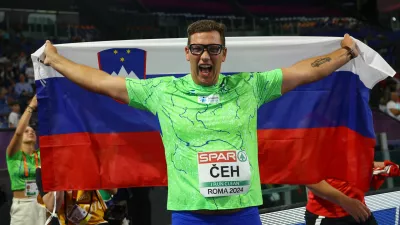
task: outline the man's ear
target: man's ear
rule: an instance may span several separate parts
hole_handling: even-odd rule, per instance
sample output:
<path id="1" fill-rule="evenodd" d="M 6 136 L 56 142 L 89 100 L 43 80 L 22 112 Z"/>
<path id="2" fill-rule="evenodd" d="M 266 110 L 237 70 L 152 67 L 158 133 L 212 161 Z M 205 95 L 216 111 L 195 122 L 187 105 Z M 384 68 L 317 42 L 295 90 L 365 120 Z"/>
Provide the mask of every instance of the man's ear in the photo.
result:
<path id="1" fill-rule="evenodd" d="M 189 49 L 186 45 L 184 49 L 185 51 L 185 56 L 187 61 L 191 60 L 190 59 L 190 54 Z"/>
<path id="2" fill-rule="evenodd" d="M 227 54 L 227 48 L 225 48 L 222 53 L 223 54 L 222 58 L 222 62 L 224 62 L 226 60 Z"/>

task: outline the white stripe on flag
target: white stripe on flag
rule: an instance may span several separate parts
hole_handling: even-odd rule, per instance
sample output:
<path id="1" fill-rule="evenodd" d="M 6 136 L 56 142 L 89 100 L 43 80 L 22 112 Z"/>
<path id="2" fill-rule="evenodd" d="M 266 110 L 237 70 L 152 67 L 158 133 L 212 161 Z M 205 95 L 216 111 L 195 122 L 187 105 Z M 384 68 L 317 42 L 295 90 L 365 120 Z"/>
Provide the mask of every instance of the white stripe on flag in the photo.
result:
<path id="1" fill-rule="evenodd" d="M 228 53 L 226 62 L 222 65 L 222 72 L 248 72 L 265 71 L 289 66 L 303 59 L 326 54 L 331 52 L 339 48 L 342 38 L 330 37 L 229 37 L 227 41 Z M 147 51 L 146 62 L 146 68 L 147 74 L 159 75 L 162 74 L 185 74 L 190 72 L 189 63 L 184 60 L 184 49 L 187 39 L 183 38 L 177 39 L 159 39 L 95 42 L 76 43 L 57 45 L 58 52 L 62 55 L 73 61 L 95 68 L 99 68 L 97 53 L 103 50 L 115 48 L 139 48 Z M 359 77 L 367 87 L 372 88 L 375 84 L 388 76 L 394 76 L 395 72 L 381 56 L 362 42 L 356 40 L 361 53 L 358 57 L 338 70 L 351 71 L 361 76 Z M 40 63 L 37 59 L 43 55 L 44 45 L 32 55 L 35 71 L 35 79 L 38 80 L 53 77 L 63 77 L 52 69 Z"/>

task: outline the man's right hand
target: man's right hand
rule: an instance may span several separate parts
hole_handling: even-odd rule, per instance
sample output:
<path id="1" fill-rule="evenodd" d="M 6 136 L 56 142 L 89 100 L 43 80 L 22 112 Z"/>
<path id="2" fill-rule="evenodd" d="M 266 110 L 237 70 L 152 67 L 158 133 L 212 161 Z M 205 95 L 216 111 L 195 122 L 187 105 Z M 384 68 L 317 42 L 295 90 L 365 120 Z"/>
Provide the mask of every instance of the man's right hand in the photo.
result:
<path id="1" fill-rule="evenodd" d="M 347 197 L 342 203 L 341 206 L 344 210 L 348 213 L 358 222 L 363 222 L 367 220 L 370 217 L 371 213 L 367 206 L 360 201 L 359 200 Z"/>
<path id="2" fill-rule="evenodd" d="M 45 57 L 43 63 L 48 66 L 50 66 L 59 73 L 71 81 L 89 91 L 108 96 L 112 98 L 125 103 L 129 103 L 129 98 L 126 87 L 125 78 L 121 76 L 117 76 L 115 77 L 101 70 L 94 68 L 81 64 L 76 63 L 58 54 L 57 48 L 53 46 L 51 42 L 47 40 L 45 45 L 44 54 Z"/>
<path id="3" fill-rule="evenodd" d="M 45 47 L 44 52 L 45 58 L 43 63 L 48 66 L 52 65 L 51 64 L 51 56 L 55 54 L 57 54 L 57 50 L 48 39 L 45 44 Z"/>

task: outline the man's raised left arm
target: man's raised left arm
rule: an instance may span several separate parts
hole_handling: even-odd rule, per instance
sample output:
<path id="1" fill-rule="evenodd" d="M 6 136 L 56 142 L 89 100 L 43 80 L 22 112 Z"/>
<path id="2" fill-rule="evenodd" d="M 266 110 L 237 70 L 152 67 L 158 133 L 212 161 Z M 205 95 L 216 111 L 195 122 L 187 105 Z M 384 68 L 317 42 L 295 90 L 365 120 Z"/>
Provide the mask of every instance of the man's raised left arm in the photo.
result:
<path id="1" fill-rule="evenodd" d="M 321 56 L 310 58 L 299 62 L 291 66 L 286 68 L 282 68 L 283 76 L 282 90 L 282 94 L 286 93 L 300 85 L 311 83 L 317 81 L 326 77 L 347 63 L 353 58 L 358 56 L 358 53 L 355 42 L 347 33 L 341 43 L 341 48 L 329 54 Z"/>

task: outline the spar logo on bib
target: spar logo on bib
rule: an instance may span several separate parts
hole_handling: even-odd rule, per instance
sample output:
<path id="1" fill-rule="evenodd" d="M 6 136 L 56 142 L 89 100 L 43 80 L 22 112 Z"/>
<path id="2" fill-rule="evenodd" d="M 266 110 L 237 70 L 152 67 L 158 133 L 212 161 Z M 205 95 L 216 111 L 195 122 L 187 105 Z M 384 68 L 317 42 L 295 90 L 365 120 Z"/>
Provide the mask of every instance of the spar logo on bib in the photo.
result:
<path id="1" fill-rule="evenodd" d="M 208 197 L 227 196 L 243 194 L 248 192 L 251 178 L 251 172 L 247 154 L 244 150 L 239 151 L 233 150 L 224 150 L 226 151 L 198 152 L 198 163 L 199 185 L 200 192 L 203 196 Z"/>
<path id="2" fill-rule="evenodd" d="M 236 162 L 237 160 L 236 155 L 236 151 L 222 151 L 218 152 L 207 152 L 199 153 L 199 164 L 209 163 L 222 162 Z"/>

